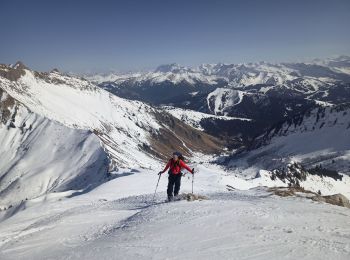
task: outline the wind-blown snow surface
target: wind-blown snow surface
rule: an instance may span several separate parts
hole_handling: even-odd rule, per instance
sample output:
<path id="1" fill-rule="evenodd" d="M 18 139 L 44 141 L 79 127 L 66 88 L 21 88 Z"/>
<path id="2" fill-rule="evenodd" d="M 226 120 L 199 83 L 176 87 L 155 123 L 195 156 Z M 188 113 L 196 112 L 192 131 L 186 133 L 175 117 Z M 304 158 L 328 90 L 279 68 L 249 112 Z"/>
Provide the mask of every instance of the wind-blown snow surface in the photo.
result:
<path id="1" fill-rule="evenodd" d="M 166 176 L 162 176 L 155 204 L 151 204 L 152 194 L 158 175 L 147 170 L 115 173 L 120 177 L 102 185 L 88 193 L 69 198 L 60 193 L 24 202 L 26 209 L 0 223 L 0 259 L 9 259 L 216 259 L 348 259 L 350 252 L 350 209 L 314 202 L 300 198 L 283 198 L 272 196 L 263 189 L 255 189 L 247 191 L 225 191 L 226 174 L 222 169 L 208 165 L 198 167 L 200 171 L 195 177 L 195 192 L 208 196 L 209 200 L 192 202 L 182 201 L 167 203 L 162 202 L 165 196 Z M 183 191 L 190 192 L 191 179 L 182 179 Z"/>

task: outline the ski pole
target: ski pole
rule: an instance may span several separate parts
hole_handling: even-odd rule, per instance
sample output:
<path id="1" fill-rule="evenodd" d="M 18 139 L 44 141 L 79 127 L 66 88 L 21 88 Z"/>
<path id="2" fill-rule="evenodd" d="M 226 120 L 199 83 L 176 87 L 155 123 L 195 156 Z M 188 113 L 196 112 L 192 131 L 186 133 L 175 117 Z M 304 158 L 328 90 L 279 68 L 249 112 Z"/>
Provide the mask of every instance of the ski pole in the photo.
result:
<path id="1" fill-rule="evenodd" d="M 159 174 L 159 176 L 155 190 L 153 197 L 152 202 L 154 202 L 155 197 L 158 186 L 161 176 L 161 174 Z"/>
<path id="2" fill-rule="evenodd" d="M 193 173 L 192 174 L 192 195 L 193 193 L 194 179 L 194 169 L 192 169 Z"/>

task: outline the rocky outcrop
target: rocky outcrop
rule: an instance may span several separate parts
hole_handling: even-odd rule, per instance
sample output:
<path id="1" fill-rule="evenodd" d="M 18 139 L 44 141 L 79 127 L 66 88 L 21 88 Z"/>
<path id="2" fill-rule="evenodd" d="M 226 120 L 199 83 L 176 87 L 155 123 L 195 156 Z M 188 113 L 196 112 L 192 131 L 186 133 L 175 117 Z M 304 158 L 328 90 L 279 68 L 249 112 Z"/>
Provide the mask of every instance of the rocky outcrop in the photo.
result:
<path id="1" fill-rule="evenodd" d="M 282 197 L 288 197 L 292 196 L 309 199 L 314 200 L 312 201 L 322 202 L 326 203 L 343 207 L 350 208 L 350 202 L 348 198 L 341 194 L 338 194 L 323 196 L 319 194 L 305 189 L 301 187 L 272 187 L 274 188 L 270 188 L 267 190 L 275 195 Z"/>
<path id="2" fill-rule="evenodd" d="M 278 178 L 284 182 L 288 182 L 288 185 L 293 186 L 300 187 L 300 181 L 305 181 L 308 174 L 308 172 L 302 165 L 295 162 L 293 163 L 288 164 L 286 168 L 276 169 L 271 172 L 271 179 L 275 181 L 277 177 Z"/>
<path id="3" fill-rule="evenodd" d="M 161 123 L 162 127 L 159 132 L 154 132 L 150 138 L 151 145 L 148 147 L 158 158 L 165 159 L 171 155 L 173 151 L 179 151 L 188 156 L 189 155 L 194 152 L 200 152 L 206 154 L 211 154 L 220 153 L 224 147 L 224 143 L 218 139 L 194 128 L 186 124 L 169 114 L 164 112 L 162 113 L 159 112 L 155 114 L 156 119 Z"/>
<path id="4" fill-rule="evenodd" d="M 325 202 L 326 203 L 343 207 L 350 208 L 350 201 L 344 195 L 340 194 L 333 194 L 335 195 L 321 196 L 317 195 L 313 197 L 312 198 L 313 201 Z"/>

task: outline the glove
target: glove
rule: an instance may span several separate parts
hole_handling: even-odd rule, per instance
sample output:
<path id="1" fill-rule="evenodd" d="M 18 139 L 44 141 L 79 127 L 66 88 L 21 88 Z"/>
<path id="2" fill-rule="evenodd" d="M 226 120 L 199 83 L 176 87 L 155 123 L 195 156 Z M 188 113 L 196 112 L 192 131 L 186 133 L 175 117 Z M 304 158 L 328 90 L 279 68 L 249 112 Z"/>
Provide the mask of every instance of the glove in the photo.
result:
<path id="1" fill-rule="evenodd" d="M 191 172 L 193 175 L 194 173 L 194 167 Z"/>
<path id="2" fill-rule="evenodd" d="M 161 171 L 157 174 L 160 175 L 164 172 Z"/>

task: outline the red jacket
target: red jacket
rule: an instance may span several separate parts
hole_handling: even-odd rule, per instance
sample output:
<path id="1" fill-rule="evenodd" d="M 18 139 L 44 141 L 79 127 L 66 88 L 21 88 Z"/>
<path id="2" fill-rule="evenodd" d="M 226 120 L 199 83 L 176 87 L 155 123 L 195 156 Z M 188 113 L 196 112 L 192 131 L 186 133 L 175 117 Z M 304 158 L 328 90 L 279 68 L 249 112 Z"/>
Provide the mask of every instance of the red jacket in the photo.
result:
<path id="1" fill-rule="evenodd" d="M 180 173 L 182 168 L 184 168 L 190 172 L 192 173 L 192 169 L 188 166 L 180 159 L 179 158 L 178 162 L 175 162 L 174 159 L 170 159 L 167 164 L 165 168 L 162 172 L 163 173 L 169 168 L 170 168 L 170 172 L 176 175 Z"/>

